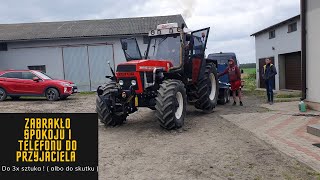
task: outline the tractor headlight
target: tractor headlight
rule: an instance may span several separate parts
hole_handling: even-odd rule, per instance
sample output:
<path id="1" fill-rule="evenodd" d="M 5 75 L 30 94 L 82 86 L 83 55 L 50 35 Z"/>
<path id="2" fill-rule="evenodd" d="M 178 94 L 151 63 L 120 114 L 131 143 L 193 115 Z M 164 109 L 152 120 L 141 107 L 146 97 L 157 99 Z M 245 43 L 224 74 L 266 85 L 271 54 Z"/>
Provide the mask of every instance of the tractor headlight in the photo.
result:
<path id="1" fill-rule="evenodd" d="M 122 86 L 124 85 L 124 81 L 123 80 L 119 80 L 119 85 Z"/>
<path id="2" fill-rule="evenodd" d="M 137 80 L 132 80 L 131 83 L 131 85 L 135 86 L 137 84 L 136 81 Z"/>

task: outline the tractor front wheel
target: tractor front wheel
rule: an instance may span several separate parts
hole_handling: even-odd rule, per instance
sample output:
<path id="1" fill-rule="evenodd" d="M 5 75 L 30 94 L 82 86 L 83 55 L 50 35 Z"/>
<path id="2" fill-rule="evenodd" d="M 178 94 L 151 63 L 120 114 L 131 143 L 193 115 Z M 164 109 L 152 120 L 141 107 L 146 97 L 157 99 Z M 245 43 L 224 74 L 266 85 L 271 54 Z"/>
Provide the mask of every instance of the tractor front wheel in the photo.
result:
<path id="1" fill-rule="evenodd" d="M 114 126 L 123 124 L 124 121 L 126 121 L 127 114 L 121 114 L 111 113 L 106 101 L 110 96 L 110 90 L 114 89 L 116 87 L 116 83 L 115 82 L 111 82 L 106 84 L 102 87 L 103 93 L 102 95 L 98 95 L 96 99 L 96 112 L 98 113 L 98 117 L 102 123 L 106 126 Z"/>
<path id="2" fill-rule="evenodd" d="M 199 99 L 196 101 L 195 106 L 197 109 L 201 109 L 205 112 L 210 112 L 214 109 L 217 104 L 219 89 L 219 85 L 217 75 L 217 70 L 214 64 L 212 63 L 207 63 L 205 71 L 203 78 L 199 80 L 196 86 L 197 90 L 196 92 Z"/>
<path id="3" fill-rule="evenodd" d="M 160 126 L 168 130 L 181 128 L 183 126 L 186 113 L 186 107 L 187 103 L 186 90 L 183 83 L 181 81 L 177 80 L 165 80 L 160 86 L 157 97 L 156 98 L 156 116 L 160 124 Z"/>

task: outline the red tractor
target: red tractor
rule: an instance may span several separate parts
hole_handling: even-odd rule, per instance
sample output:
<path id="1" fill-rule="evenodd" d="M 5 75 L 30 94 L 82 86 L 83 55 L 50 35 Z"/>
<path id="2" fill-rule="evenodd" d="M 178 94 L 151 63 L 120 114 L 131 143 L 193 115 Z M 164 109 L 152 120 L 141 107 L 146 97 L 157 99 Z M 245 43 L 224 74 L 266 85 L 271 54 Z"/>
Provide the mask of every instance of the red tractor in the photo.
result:
<path id="1" fill-rule="evenodd" d="M 156 30 L 149 31 L 149 41 L 147 50 L 143 58 L 135 38 L 121 39 L 122 48 L 124 52 L 127 62 L 119 64 L 115 73 L 111 68 L 113 76 L 109 76 L 111 82 L 104 84 L 97 89 L 96 111 L 101 122 L 108 126 L 114 126 L 122 124 L 126 119 L 128 115 L 137 111 L 138 107 L 147 107 L 155 111 L 155 114 L 161 126 L 166 129 L 177 129 L 183 126 L 186 113 L 186 108 L 187 102 L 191 103 L 198 109 L 208 112 L 212 112 L 216 105 L 219 91 L 217 75 L 216 62 L 211 60 L 205 59 L 205 51 L 210 28 L 206 28 L 189 33 L 185 31 L 184 24 L 180 28 L 177 23 L 166 24 L 158 25 Z"/>

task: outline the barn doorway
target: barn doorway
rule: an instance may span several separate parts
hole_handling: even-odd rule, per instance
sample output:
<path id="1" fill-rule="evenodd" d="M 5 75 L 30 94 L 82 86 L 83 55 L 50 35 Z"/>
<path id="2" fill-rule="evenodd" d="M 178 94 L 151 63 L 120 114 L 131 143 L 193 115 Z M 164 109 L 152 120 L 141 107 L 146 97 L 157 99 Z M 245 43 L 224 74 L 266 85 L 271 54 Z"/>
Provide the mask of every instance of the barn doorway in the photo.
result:
<path id="1" fill-rule="evenodd" d="M 109 60 L 111 67 L 114 67 L 113 50 L 112 45 L 89 45 L 87 46 L 65 47 L 63 49 L 63 61 L 64 75 L 64 79 L 73 81 L 78 87 L 79 91 L 95 91 L 99 85 L 103 84 L 107 81 L 106 76 L 111 74 L 108 64 Z"/>

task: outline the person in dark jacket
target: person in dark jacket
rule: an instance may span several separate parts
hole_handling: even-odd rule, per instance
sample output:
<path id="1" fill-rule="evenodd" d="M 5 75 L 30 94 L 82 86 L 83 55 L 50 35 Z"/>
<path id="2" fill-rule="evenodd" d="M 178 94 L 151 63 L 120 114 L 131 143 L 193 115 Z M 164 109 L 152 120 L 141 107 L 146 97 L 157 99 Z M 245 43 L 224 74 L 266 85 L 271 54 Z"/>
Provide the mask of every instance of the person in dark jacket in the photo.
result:
<path id="1" fill-rule="evenodd" d="M 270 59 L 268 57 L 265 61 L 266 63 L 267 64 L 263 66 L 262 76 L 265 82 L 266 89 L 268 101 L 269 104 L 272 105 L 274 101 L 273 102 L 274 98 L 273 92 L 274 86 L 274 82 L 275 76 L 277 73 L 277 71 L 274 65 L 272 64 Z"/>
<path id="2" fill-rule="evenodd" d="M 223 75 L 228 74 L 229 80 L 231 85 L 231 89 L 233 96 L 234 104 L 233 102 L 234 107 L 236 104 L 236 94 L 238 91 L 238 94 L 240 106 L 243 106 L 242 100 L 241 89 L 241 74 L 240 70 L 236 64 L 235 66 L 235 62 L 233 59 L 229 59 L 228 61 L 229 65 L 228 68 L 226 68 L 224 72 L 218 74 L 218 78 Z"/>

